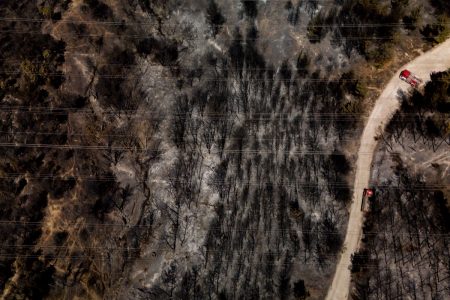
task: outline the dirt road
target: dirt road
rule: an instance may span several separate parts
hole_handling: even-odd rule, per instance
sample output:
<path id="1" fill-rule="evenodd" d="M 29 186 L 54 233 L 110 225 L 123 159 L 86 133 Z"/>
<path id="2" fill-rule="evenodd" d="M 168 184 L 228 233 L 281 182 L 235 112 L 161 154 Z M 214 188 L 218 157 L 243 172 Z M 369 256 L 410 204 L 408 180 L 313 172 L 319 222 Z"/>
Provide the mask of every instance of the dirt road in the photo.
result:
<path id="1" fill-rule="evenodd" d="M 343 247 L 343 251 L 336 269 L 332 284 L 328 291 L 326 300 L 345 300 L 349 298 L 350 276 L 350 257 L 357 249 L 361 237 L 363 218 L 361 207 L 363 188 L 368 186 L 370 177 L 370 168 L 376 144 L 375 137 L 380 130 L 384 130 L 384 127 L 398 107 L 399 103 L 396 98 L 399 91 L 408 89 L 408 85 L 398 78 L 400 71 L 404 69 L 409 69 L 425 81 L 430 80 L 430 73 L 436 71 L 442 71 L 450 68 L 450 38 L 448 40 L 413 60 L 409 63 L 401 67 L 391 79 L 378 99 L 372 112 L 368 120 L 361 139 L 356 168 L 353 197 L 347 231 Z"/>

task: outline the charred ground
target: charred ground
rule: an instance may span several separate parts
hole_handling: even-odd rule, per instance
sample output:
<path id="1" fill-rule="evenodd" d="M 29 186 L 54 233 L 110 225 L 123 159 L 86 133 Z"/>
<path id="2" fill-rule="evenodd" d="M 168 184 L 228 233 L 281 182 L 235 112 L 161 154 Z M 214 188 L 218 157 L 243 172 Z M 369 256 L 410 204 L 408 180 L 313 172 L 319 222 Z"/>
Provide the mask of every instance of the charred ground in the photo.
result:
<path id="1" fill-rule="evenodd" d="M 2 4 L 1 65 L 3 71 L 0 76 L 2 158 L 0 163 L 2 204 L 0 229 L 2 237 L 0 288 L 5 299 L 74 298 L 167 299 L 242 298 L 323 298 L 341 246 L 351 188 L 347 185 L 351 177 L 353 134 L 360 132 L 363 123 L 359 116 L 385 78 L 381 70 L 371 70 L 370 65 L 400 64 L 401 58 L 372 55 L 374 43 L 351 39 L 355 35 L 373 38 L 384 37 L 382 47 L 407 49 L 406 40 L 420 41 L 419 45 L 436 42 L 445 30 L 431 28 L 431 38 L 421 41 L 424 25 L 419 22 L 413 27 L 380 31 L 365 28 L 363 32 L 348 30 L 346 24 L 372 22 L 376 12 L 383 15 L 382 22 L 394 22 L 414 15 L 415 3 L 403 3 L 405 10 L 401 15 L 386 1 L 387 13 L 373 1 L 338 1 L 330 7 L 320 6 L 317 1 L 267 3 L 252 1 L 235 1 L 229 5 L 223 1 L 16 1 Z M 424 22 L 435 23 L 436 15 L 429 14 Z M 333 11 L 345 22 L 341 24 L 331 17 Z"/>

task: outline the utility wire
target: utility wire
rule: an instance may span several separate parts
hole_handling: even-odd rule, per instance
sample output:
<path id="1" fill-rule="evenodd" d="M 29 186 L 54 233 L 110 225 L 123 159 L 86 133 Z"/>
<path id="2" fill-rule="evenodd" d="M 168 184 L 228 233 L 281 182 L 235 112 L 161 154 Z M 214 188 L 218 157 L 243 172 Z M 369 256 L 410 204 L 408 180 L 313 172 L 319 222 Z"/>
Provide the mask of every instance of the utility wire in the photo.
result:
<path id="1" fill-rule="evenodd" d="M 208 184 L 212 185 L 227 186 L 254 186 L 258 187 L 265 186 L 270 186 L 275 187 L 280 186 L 287 187 L 320 188 L 339 188 L 352 190 L 357 189 L 362 189 L 367 186 L 363 185 L 354 187 L 345 182 L 338 182 L 322 183 L 309 181 L 283 182 L 250 180 L 242 182 L 236 182 L 224 180 L 223 181 L 210 179 L 207 179 Z M 0 179 L 16 179 L 22 176 L 26 179 L 58 180 L 63 181 L 72 181 L 77 179 L 96 182 L 117 182 L 117 176 L 93 175 L 54 175 L 50 174 L 32 175 L 28 173 L 5 173 L 0 175 Z M 371 184 L 370 187 L 381 190 L 403 190 L 407 191 L 411 190 L 418 191 L 432 191 L 446 189 L 450 188 L 446 185 L 430 184 L 413 184 L 406 186 L 398 186 L 383 184 Z M 175 178 L 166 177 L 166 179 L 156 179 L 150 180 L 150 183 L 164 183 L 168 185 L 177 182 L 185 183 L 186 180 Z M 136 183 L 142 183 L 147 181 L 136 179 Z"/>
<path id="2" fill-rule="evenodd" d="M 318 79 L 311 78 L 307 79 L 294 77 L 290 79 L 272 78 L 225 78 L 221 79 L 202 77 L 193 77 L 184 80 L 188 81 L 190 80 L 194 81 L 205 82 L 230 82 L 234 81 L 243 82 L 266 82 L 270 83 L 275 82 L 290 82 L 294 83 L 298 80 L 305 84 L 321 82 L 372 82 L 372 80 L 368 79 L 325 79 Z M 97 74 L 81 74 L 65 73 L 61 72 L 47 73 L 43 73 L 35 72 L 25 73 L 28 75 L 41 75 L 51 77 L 60 77 L 83 78 L 88 76 L 92 76 L 100 78 L 118 79 L 133 78 L 141 78 L 142 74 L 131 75 Z M 19 75 L 23 73 L 22 71 L 3 71 L 5 72 L 0 72 L 0 74 L 11 75 Z M 156 76 L 157 79 L 168 79 L 179 80 L 184 78 L 179 78 L 171 76 Z M 436 79 L 433 81 L 442 82 L 446 82 L 446 79 Z"/>
<path id="3" fill-rule="evenodd" d="M 200 70 L 221 71 L 225 70 L 226 71 L 273 71 L 277 75 L 282 66 L 272 68 L 266 67 L 257 68 L 253 67 L 245 68 L 236 68 L 232 66 L 220 67 L 221 66 L 213 67 L 197 66 L 185 67 L 176 64 L 172 65 L 160 65 L 157 64 L 145 66 L 148 68 L 165 69 L 163 68 L 172 67 L 178 70 L 184 70 L 193 71 Z M 131 66 L 142 66 L 142 64 L 136 63 L 100 63 L 96 64 L 93 62 L 91 67 L 110 66 L 122 66 L 126 67 Z M 64 54 L 74 54 L 74 56 L 85 56 L 94 55 L 98 53 L 87 53 L 73 52 L 65 51 Z M 9 63 L 14 63 L 19 67 L 24 60 L 13 60 L 4 58 L 0 60 L 1 61 L 6 61 Z M 47 62 L 42 58 L 38 58 L 28 61 L 37 64 L 46 64 Z M 293 68 L 292 70 L 294 74 L 296 70 L 310 70 L 310 68 Z M 418 63 L 417 66 L 429 66 L 431 63 Z M 71 56 L 64 55 L 65 59 L 66 58 Z M 12 64 L 8 64 L 7 66 L 12 66 Z"/>
<path id="4" fill-rule="evenodd" d="M 47 255 L 41 254 L 43 255 L 0 255 L 1 258 L 8 258 L 12 259 L 19 258 L 33 258 L 56 259 L 69 259 L 73 260 L 82 259 L 87 259 L 90 261 L 110 261 L 113 259 L 104 257 L 100 258 L 99 257 L 93 258 L 88 255 L 75 255 L 71 256 L 65 255 Z M 266 263 L 256 263 L 250 262 L 249 264 L 252 266 L 290 266 L 317 265 L 321 262 L 303 262 L 293 261 L 289 263 L 276 262 L 272 263 L 264 262 Z M 119 258 L 123 261 L 126 262 L 137 260 L 143 262 L 154 262 L 155 258 L 144 258 L 140 256 L 129 256 L 128 258 L 124 257 Z M 360 266 L 368 269 L 370 268 L 377 269 L 381 268 L 377 265 L 361 264 L 352 264 L 355 266 Z M 247 265 L 247 263 L 232 263 L 235 265 Z M 191 252 L 184 252 L 187 254 L 194 254 Z M 344 266 L 335 266 L 337 269 Z M 327 262 L 323 262 L 324 266 Z M 318 260 L 321 256 L 317 257 Z M 346 265 L 345 268 L 349 268 Z"/>
<path id="5" fill-rule="evenodd" d="M 107 32 L 99 34 L 89 34 L 67 33 L 62 33 L 57 36 L 60 37 L 64 36 L 75 37 L 107 37 L 108 35 L 112 37 L 127 37 L 133 39 L 153 38 L 155 36 L 148 34 L 118 34 L 111 32 Z M 351 37 L 331 38 L 328 40 L 335 41 L 362 40 L 395 40 L 395 37 L 391 36 L 378 37 L 374 36 L 349 36 Z M 246 38 L 238 39 L 230 37 L 231 38 L 217 38 L 212 41 L 241 41 L 245 42 L 254 41 L 274 41 L 274 38 L 256 38 L 250 39 Z M 1 30 L 0 29 L 0 33 L 28 34 L 44 34 L 43 32 L 39 31 Z M 183 38 L 182 41 L 204 41 L 210 40 L 206 38 Z M 310 41 L 320 41 L 324 38 L 304 37 Z"/>
<path id="6" fill-rule="evenodd" d="M 47 73 L 41 74 L 43 73 L 35 72 L 25 73 L 28 75 L 42 75 L 52 77 L 64 77 L 83 78 L 87 76 L 92 76 L 100 78 L 108 78 L 112 79 L 116 78 L 120 79 L 129 78 L 138 78 L 142 77 L 142 74 L 131 75 L 99 74 L 81 74 L 65 73 L 61 72 Z M 253 82 L 295 82 L 296 78 L 289 79 L 273 78 L 226 78 L 220 79 L 201 77 L 194 77 L 192 78 L 187 78 L 195 81 L 197 80 L 207 82 L 222 82 L 226 81 Z M 304 83 L 329 82 L 362 82 L 362 79 L 306 79 Z M 23 73 L 22 71 L 16 71 L 12 72 L 4 71 L 5 72 L 0 72 L 0 74 L 9 75 L 19 75 Z M 179 80 L 184 78 L 179 78 L 171 76 L 157 76 L 157 79 L 170 79 Z M 438 81 L 446 81 L 444 80 L 435 80 Z M 302 77 L 300 80 L 304 80 Z"/>
<path id="7" fill-rule="evenodd" d="M 27 18 L 1 17 L 0 21 L 15 22 L 42 23 L 52 21 L 59 24 L 99 24 L 111 26 L 131 26 L 155 26 L 158 22 L 136 22 L 114 21 L 70 20 L 66 19 L 60 20 L 42 19 L 44 18 Z M 354 28 L 367 27 L 371 28 L 386 27 L 402 27 L 406 25 L 410 25 L 413 23 L 397 22 L 390 23 L 327 23 L 323 25 L 314 24 L 306 25 L 296 25 L 291 27 L 298 28 L 316 28 L 338 26 L 342 28 Z M 222 28 L 224 27 L 229 28 L 234 28 L 236 25 L 218 24 L 213 27 Z M 442 23 L 429 23 L 429 25 L 450 25 L 447 21 Z M 284 25 L 290 23 L 286 22 L 276 22 L 270 24 L 274 25 Z M 334 2 L 331 0 L 329 0 L 329 2 Z M 278 2 L 282 2 L 281 0 Z"/>
<path id="8" fill-rule="evenodd" d="M 343 232 L 316 229 L 306 230 L 295 230 L 294 228 L 286 229 L 276 229 L 246 228 L 239 226 L 228 229 L 221 227 L 209 227 L 205 229 L 205 231 L 212 230 L 210 231 L 231 232 L 253 232 L 257 231 L 264 232 L 273 232 L 275 233 L 284 232 L 288 233 L 292 231 L 299 233 L 312 234 L 326 234 L 339 235 L 347 233 L 351 235 L 359 235 L 361 232 L 351 230 Z M 143 229 L 154 228 L 154 225 L 136 224 L 104 223 L 81 223 L 74 221 L 76 222 L 68 222 L 57 224 L 61 226 L 70 226 L 101 227 L 108 228 L 123 227 L 135 229 Z M 370 231 L 362 232 L 362 234 L 366 235 L 387 234 L 387 236 L 419 236 L 428 237 L 426 236 L 450 237 L 450 233 L 437 233 L 421 232 L 417 229 L 418 233 L 410 232 L 395 232 L 395 233 L 383 231 Z M 43 221 L 22 221 L 0 220 L 0 226 L 41 226 L 46 224 L 49 222 Z M 223 227 L 229 227 L 228 225 Z"/>
<path id="9" fill-rule="evenodd" d="M 24 143 L 12 143 L 0 142 L 0 147 L 19 148 L 39 148 L 56 149 L 79 150 L 97 150 L 120 151 L 149 152 L 159 153 L 163 151 L 160 149 L 149 149 L 134 147 L 122 147 L 118 146 L 98 145 L 88 145 L 66 144 L 53 144 L 31 143 L 30 144 Z M 238 154 L 236 153 L 259 154 L 271 154 L 282 153 L 296 155 L 339 155 L 343 156 L 346 154 L 337 154 L 332 151 L 307 150 L 305 151 L 284 151 L 251 149 L 247 150 L 225 149 L 221 151 L 217 151 L 217 153 L 231 153 Z M 359 155 L 372 155 L 372 152 L 358 152 Z M 397 152 L 390 152 L 393 154 L 400 154 Z"/>
<path id="10" fill-rule="evenodd" d="M 308 187 L 318 188 L 319 187 L 339 187 L 353 189 L 346 181 L 338 182 L 340 181 L 323 183 L 308 181 L 297 181 L 293 183 L 272 181 L 248 180 L 239 183 L 226 180 L 221 180 L 207 179 L 208 183 L 212 185 L 218 185 L 227 186 L 225 185 L 258 186 L 264 185 L 271 186 L 285 186 Z M 54 180 L 56 179 L 69 181 L 79 179 L 89 181 L 117 181 L 117 176 L 113 175 L 106 176 L 104 175 L 87 175 L 89 174 L 81 175 L 65 175 L 43 174 L 34 175 L 27 173 L 3 173 L 0 178 L 7 179 L 15 179 L 22 176 L 28 179 L 45 179 Z M 373 188 L 380 189 L 390 189 L 421 190 L 427 190 L 444 189 L 448 188 L 447 185 L 429 184 L 423 183 L 421 184 L 417 183 L 406 186 L 397 186 L 382 184 L 375 184 L 369 185 Z M 187 180 L 175 177 L 163 177 L 166 179 L 153 179 L 149 181 L 152 183 L 166 183 L 168 184 L 178 182 L 186 182 Z M 366 185 L 355 187 L 362 189 Z M 145 182 L 142 180 L 137 180 L 137 182 Z"/>
<path id="11" fill-rule="evenodd" d="M 167 113 L 155 113 L 153 109 L 110 109 L 112 108 L 101 109 L 97 113 L 94 108 L 60 107 L 47 107 L 25 106 L 8 106 L 4 105 L 0 107 L 0 113 L 33 113 L 37 114 L 42 113 L 56 114 L 54 115 L 71 113 L 76 114 L 84 114 L 89 115 L 98 113 L 103 114 L 108 114 L 119 115 L 123 114 L 134 115 L 145 114 L 145 116 L 162 117 L 168 117 L 166 116 L 196 118 L 203 117 L 217 117 L 226 116 L 227 119 L 232 117 L 233 115 L 237 117 L 254 117 L 254 116 L 281 118 L 277 116 L 286 116 L 291 118 L 302 117 L 300 118 L 307 117 L 351 117 L 356 116 L 369 118 L 369 113 L 333 112 L 307 112 L 305 113 L 299 110 L 291 112 L 281 113 L 283 112 L 248 112 L 244 113 L 234 112 L 207 112 L 207 108 L 203 113 L 195 111 L 193 111 L 182 113 L 171 112 Z M 411 116 L 426 117 L 430 114 L 424 113 L 409 113 L 397 112 L 392 115 L 405 116 Z M 378 98 L 380 99 L 396 101 L 398 98 Z M 449 115 L 449 113 L 439 113 L 439 115 Z M 304 94 L 309 94 L 309 92 L 305 92 Z M 318 97 L 326 95 L 318 95 Z M 311 96 L 315 96 L 313 93 Z"/>

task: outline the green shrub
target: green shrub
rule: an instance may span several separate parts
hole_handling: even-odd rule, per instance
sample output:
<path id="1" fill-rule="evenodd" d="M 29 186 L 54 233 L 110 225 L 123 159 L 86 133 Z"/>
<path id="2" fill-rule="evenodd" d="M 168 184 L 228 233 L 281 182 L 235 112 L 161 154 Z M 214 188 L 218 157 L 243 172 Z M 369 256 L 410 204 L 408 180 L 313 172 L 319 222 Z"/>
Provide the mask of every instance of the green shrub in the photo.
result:
<path id="1" fill-rule="evenodd" d="M 50 19 L 53 13 L 53 9 L 49 6 L 45 6 L 40 8 L 39 9 L 40 14 L 44 16 L 45 18 Z"/>
<path id="2" fill-rule="evenodd" d="M 421 22 L 422 18 L 421 13 L 422 15 L 422 6 L 415 7 L 417 8 L 412 9 L 410 14 L 403 17 L 403 21 L 405 25 L 405 28 L 411 30 L 415 30 L 420 22 Z"/>
<path id="3" fill-rule="evenodd" d="M 423 28 L 420 31 L 426 40 L 434 44 L 437 43 L 441 43 L 445 41 L 448 37 L 450 34 L 450 29 L 448 25 L 448 18 L 444 16 L 440 16 L 437 20 L 437 23 L 433 24 L 428 24 Z"/>

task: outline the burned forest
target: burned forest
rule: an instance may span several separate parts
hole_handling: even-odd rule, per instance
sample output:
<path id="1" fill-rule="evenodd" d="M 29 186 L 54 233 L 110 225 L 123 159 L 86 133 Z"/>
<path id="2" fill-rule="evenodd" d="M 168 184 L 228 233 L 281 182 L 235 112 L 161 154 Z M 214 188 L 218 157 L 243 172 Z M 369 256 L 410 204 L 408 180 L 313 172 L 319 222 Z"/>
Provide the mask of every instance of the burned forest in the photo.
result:
<path id="1" fill-rule="evenodd" d="M 447 40 L 450 9 L 445 1 L 287 0 L 20 0 L 0 2 L 0 237 L 0 299 L 324 299 L 339 269 L 338 262 L 346 246 L 344 242 L 356 190 L 364 188 L 353 184 L 365 125 L 384 87 L 400 66 Z M 403 299 L 444 299 L 450 287 L 448 240 L 448 224 L 449 71 L 433 73 L 423 88 L 400 94 L 400 106 L 383 132 L 379 132 L 370 183 L 376 191 L 365 214 L 361 246 L 351 258 L 351 296 L 355 299 Z"/>
<path id="2" fill-rule="evenodd" d="M 431 74 L 431 80 L 420 90 L 415 90 L 403 95 L 400 106 L 380 138 L 382 142 L 376 156 L 377 172 L 373 175 L 377 190 L 376 195 L 371 199 L 364 224 L 362 242 L 364 246 L 352 256 L 352 276 L 354 281 L 352 291 L 352 299 L 385 299 L 410 297 L 414 299 L 444 299 L 450 289 L 449 256 L 450 210 L 448 204 L 448 191 L 449 181 L 447 156 L 450 149 L 449 123 L 448 119 L 450 94 L 448 77 L 450 72 L 445 71 Z"/>

